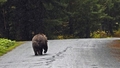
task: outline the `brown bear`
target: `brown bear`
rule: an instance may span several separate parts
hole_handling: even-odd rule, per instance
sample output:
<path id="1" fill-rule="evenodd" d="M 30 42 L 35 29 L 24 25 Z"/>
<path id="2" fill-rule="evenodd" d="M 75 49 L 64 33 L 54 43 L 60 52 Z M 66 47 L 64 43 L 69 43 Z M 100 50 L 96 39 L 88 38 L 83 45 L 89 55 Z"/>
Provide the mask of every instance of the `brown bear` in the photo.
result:
<path id="1" fill-rule="evenodd" d="M 36 34 L 32 39 L 32 45 L 35 55 L 42 55 L 43 49 L 44 51 L 44 53 L 46 53 L 48 49 L 47 40 L 47 39 L 46 35 L 42 34 Z"/>

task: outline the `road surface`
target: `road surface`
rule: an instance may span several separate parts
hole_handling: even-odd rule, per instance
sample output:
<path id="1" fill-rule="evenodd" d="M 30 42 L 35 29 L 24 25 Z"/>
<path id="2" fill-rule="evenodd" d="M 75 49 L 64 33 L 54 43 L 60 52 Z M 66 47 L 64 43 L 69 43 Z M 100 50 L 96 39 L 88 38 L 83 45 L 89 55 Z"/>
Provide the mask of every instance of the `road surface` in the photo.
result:
<path id="1" fill-rule="evenodd" d="M 34 53 L 32 48 L 31 41 L 29 41 L 18 47 L 3 56 L 0 57 L 0 68 L 120 68 L 120 61 L 119 61 L 112 55 L 111 50 L 111 49 L 106 45 L 111 44 L 112 41 L 116 39 L 107 39 L 103 38 L 105 39 L 75 39 L 57 40 L 48 40 L 48 44 L 49 48 L 48 53 L 41 56 L 34 56 Z"/>

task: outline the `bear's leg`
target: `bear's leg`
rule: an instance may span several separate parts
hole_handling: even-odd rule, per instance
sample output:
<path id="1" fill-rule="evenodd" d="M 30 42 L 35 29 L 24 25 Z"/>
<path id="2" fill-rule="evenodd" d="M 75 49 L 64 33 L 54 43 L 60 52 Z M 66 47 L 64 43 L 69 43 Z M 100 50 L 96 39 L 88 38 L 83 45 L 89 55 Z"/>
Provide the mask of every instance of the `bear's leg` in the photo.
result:
<path id="1" fill-rule="evenodd" d="M 35 55 L 36 57 L 38 55 L 36 50 Z"/>
<path id="2" fill-rule="evenodd" d="M 40 52 L 40 56 L 41 54 L 42 56 L 43 48 L 41 48 Z"/>
<path id="3" fill-rule="evenodd" d="M 48 49 L 48 47 L 46 43 L 44 47 L 43 50 L 44 48 L 44 53 L 46 53 Z"/>
<path id="4" fill-rule="evenodd" d="M 38 49 L 39 51 L 38 47 L 38 44 L 35 40 L 32 44 L 32 45 L 35 55 L 38 55 Z"/>
<path id="5" fill-rule="evenodd" d="M 47 51 L 47 48 L 44 48 L 44 53 L 48 52 Z"/>
<path id="6" fill-rule="evenodd" d="M 34 51 L 35 55 L 39 55 L 37 53 L 37 50 L 35 48 Z"/>
<path id="7" fill-rule="evenodd" d="M 44 49 L 40 48 L 38 53 L 40 54 L 38 55 L 42 55 L 43 50 Z"/>

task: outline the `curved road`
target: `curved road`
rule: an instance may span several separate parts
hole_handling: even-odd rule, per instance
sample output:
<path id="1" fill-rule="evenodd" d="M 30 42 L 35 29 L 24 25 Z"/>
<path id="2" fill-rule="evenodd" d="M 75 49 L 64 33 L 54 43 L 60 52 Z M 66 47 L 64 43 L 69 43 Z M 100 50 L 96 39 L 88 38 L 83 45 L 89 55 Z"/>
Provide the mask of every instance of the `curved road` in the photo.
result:
<path id="1" fill-rule="evenodd" d="M 34 56 L 34 54 L 32 48 L 31 41 L 29 41 L 18 47 L 3 56 L 0 57 L 0 68 L 120 68 L 120 61 L 119 61 L 112 55 L 111 50 L 111 49 L 106 45 L 111 44 L 112 41 L 116 39 L 107 39 L 103 38 L 105 39 L 75 39 L 57 40 L 48 40 L 48 44 L 49 48 L 48 53 L 41 56 Z"/>

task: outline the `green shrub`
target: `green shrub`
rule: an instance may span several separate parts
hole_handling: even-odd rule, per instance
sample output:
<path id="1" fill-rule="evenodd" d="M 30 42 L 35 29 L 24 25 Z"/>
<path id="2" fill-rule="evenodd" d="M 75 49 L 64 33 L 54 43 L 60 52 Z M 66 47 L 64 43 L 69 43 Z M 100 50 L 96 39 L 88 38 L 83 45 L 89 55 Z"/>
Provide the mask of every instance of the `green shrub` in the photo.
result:
<path id="1" fill-rule="evenodd" d="M 76 38 L 72 35 L 59 35 L 58 34 L 57 39 L 67 39 Z"/>
<path id="2" fill-rule="evenodd" d="M 15 41 L 12 41 L 8 39 L 5 39 L 1 38 L 0 41 L 0 46 L 3 46 L 8 48 L 9 47 L 15 44 Z"/>
<path id="3" fill-rule="evenodd" d="M 120 37 L 120 29 L 117 31 L 115 31 L 114 36 L 115 37 Z"/>
<path id="4" fill-rule="evenodd" d="M 7 49 L 3 46 L 0 46 L 0 54 L 5 53 Z"/>
<path id="5" fill-rule="evenodd" d="M 0 38 L 0 54 L 5 53 L 9 47 L 13 46 L 15 43 L 15 41 L 12 41 L 8 39 Z"/>
<path id="6" fill-rule="evenodd" d="M 97 32 L 93 32 L 91 35 L 91 37 L 96 38 L 106 38 L 107 36 L 107 34 L 103 31 L 95 31 Z"/>

